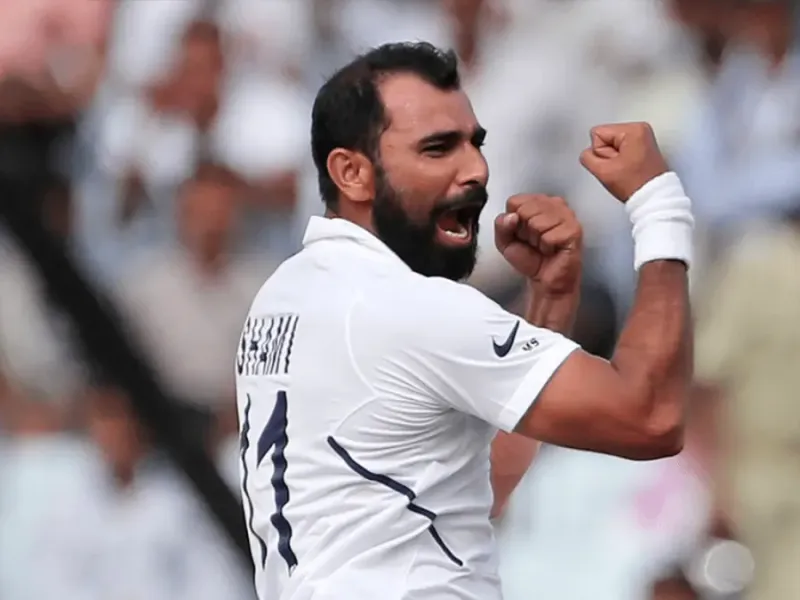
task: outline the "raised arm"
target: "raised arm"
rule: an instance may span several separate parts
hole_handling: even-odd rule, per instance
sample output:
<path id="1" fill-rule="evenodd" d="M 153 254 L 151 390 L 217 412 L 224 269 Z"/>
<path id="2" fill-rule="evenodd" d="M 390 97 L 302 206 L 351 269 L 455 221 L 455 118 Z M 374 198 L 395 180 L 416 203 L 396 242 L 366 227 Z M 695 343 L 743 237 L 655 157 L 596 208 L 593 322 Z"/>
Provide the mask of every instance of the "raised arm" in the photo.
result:
<path id="1" fill-rule="evenodd" d="M 507 213 L 495 221 L 495 236 L 498 249 L 513 267 L 528 279 L 529 299 L 524 319 L 531 325 L 568 335 L 573 327 L 580 300 L 580 291 L 582 256 L 582 230 L 576 217 L 562 199 L 536 195 L 519 195 L 510 199 L 507 205 Z M 529 468 L 538 450 L 539 442 L 518 433 L 499 431 L 493 441 L 491 449 L 491 481 L 494 497 L 491 517 L 497 517 L 502 513 L 511 495 Z M 558 255 L 554 248 L 565 249 Z M 517 215 L 511 219 L 506 215 Z"/>
<path id="2" fill-rule="evenodd" d="M 474 289 L 438 278 L 414 280 L 414 290 L 380 288 L 373 299 L 360 305 L 350 333 L 364 345 L 360 355 L 377 357 L 375 387 L 388 396 L 428 399 L 437 405 L 472 415 L 503 431 L 519 433 L 542 442 L 636 459 L 653 459 L 677 453 L 681 449 L 683 413 L 691 376 L 692 348 L 686 267 L 691 259 L 693 221 L 690 202 L 676 176 L 669 171 L 647 124 L 625 124 L 595 128 L 591 148 L 582 154 L 582 162 L 626 207 L 632 222 L 639 283 L 635 303 L 611 362 L 588 354 L 559 332 L 553 316 L 570 317 L 569 303 L 552 304 L 548 310 L 535 302 L 548 298 L 534 298 L 533 312 L 548 320 L 544 329 L 512 315 Z M 498 222 L 504 224 L 506 246 L 502 253 L 510 263 L 536 281 L 549 283 L 550 290 L 569 289 L 570 275 L 580 268 L 580 236 L 570 235 L 570 223 L 528 196 L 512 198 Z M 380 340 L 371 323 L 382 323 Z M 402 295 L 404 302 L 389 301 Z"/>
<path id="3" fill-rule="evenodd" d="M 538 451 L 540 442 L 518 433 L 499 431 L 493 441 L 491 449 L 491 482 L 494 498 L 490 517 L 495 518 L 501 515 L 505 508 L 511 495 L 529 468 Z M 551 293 L 533 281 L 530 285 L 531 296 L 525 316 L 529 324 L 568 334 L 574 322 L 579 300 L 579 287 L 569 294 L 557 295 Z"/>
<path id="4" fill-rule="evenodd" d="M 690 262 L 693 220 L 690 205 L 676 176 L 669 172 L 650 128 L 645 124 L 624 124 L 597 128 L 592 133 L 592 147 L 582 154 L 582 162 L 616 198 L 624 202 L 632 221 L 638 284 L 634 305 L 611 361 L 607 361 L 580 351 L 573 352 L 562 364 L 517 426 L 516 431 L 534 439 L 569 447 L 611 454 L 634 459 L 654 459 L 674 454 L 681 450 L 683 415 L 692 372 L 692 339 L 686 265 Z"/>

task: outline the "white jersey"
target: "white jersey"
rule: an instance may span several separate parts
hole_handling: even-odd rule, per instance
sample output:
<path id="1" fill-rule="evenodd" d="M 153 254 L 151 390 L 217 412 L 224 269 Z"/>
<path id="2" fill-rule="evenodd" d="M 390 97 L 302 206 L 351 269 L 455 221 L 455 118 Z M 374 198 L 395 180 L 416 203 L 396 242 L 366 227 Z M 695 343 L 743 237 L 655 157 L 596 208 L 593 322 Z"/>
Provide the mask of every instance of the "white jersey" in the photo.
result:
<path id="1" fill-rule="evenodd" d="M 346 220 L 313 217 L 300 252 L 281 265 L 256 296 L 245 325 L 236 362 L 238 404 L 241 428 L 241 468 L 245 513 L 256 570 L 256 587 L 261 600 L 425 600 L 458 599 L 491 600 L 500 598 L 493 530 L 488 517 L 493 500 L 489 475 L 489 445 L 498 428 L 511 432 L 576 344 L 558 334 L 529 325 L 466 285 L 415 274 L 374 235 Z"/>

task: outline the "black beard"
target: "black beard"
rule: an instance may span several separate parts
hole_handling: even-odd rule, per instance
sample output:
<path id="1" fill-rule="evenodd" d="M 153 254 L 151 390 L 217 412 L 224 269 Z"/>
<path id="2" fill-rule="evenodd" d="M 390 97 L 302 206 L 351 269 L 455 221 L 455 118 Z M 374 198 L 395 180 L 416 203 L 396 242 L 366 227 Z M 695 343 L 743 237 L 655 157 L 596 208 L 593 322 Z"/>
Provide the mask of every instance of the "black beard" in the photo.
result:
<path id="1" fill-rule="evenodd" d="M 377 236 L 402 260 L 416 273 L 429 277 L 441 277 L 460 282 L 470 276 L 476 265 L 477 253 L 478 221 L 474 222 L 471 241 L 468 246 L 460 247 L 445 246 L 437 242 L 437 219 L 445 212 L 459 206 L 478 204 L 484 206 L 488 197 L 484 186 L 475 186 L 457 197 L 445 199 L 437 203 L 425 223 L 418 223 L 412 220 L 405 211 L 398 193 L 388 183 L 384 174 L 378 171 L 376 181 L 376 197 L 373 204 L 373 223 Z"/>

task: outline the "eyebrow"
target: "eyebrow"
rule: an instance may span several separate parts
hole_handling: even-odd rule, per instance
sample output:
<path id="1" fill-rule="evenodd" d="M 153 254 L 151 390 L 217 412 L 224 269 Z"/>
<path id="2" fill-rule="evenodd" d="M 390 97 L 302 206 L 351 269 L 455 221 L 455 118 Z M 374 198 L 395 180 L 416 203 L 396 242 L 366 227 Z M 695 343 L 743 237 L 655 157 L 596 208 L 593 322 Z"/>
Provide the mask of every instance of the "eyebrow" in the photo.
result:
<path id="1" fill-rule="evenodd" d="M 464 132 L 459 130 L 449 130 L 436 132 L 425 137 L 418 141 L 418 146 L 421 148 L 433 143 L 456 144 L 465 138 Z M 474 144 L 478 145 L 483 142 L 487 134 L 487 130 L 480 126 L 476 126 L 470 134 L 468 139 Z"/>

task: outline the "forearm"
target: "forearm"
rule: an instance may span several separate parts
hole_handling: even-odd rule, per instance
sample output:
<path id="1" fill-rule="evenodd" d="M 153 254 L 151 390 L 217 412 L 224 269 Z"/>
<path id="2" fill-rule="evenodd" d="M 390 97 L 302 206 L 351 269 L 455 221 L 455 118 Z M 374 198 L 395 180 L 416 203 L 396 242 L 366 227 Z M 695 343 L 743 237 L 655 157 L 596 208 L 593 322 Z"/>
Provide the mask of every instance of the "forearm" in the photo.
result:
<path id="1" fill-rule="evenodd" d="M 511 495 L 529 468 L 538 450 L 540 442 L 515 433 L 507 433 L 499 431 L 492 443 L 491 450 L 491 483 L 493 494 L 493 504 L 490 517 L 495 518 L 502 514 Z"/>
<path id="2" fill-rule="evenodd" d="M 627 397 L 637 400 L 638 405 L 630 407 L 632 418 L 641 419 L 655 429 L 681 421 L 692 375 L 693 341 L 686 266 L 682 262 L 665 260 L 647 263 L 641 267 L 634 304 L 622 332 L 611 363 L 632 392 Z"/>
<path id="3" fill-rule="evenodd" d="M 528 287 L 530 295 L 525 315 L 526 320 L 533 325 L 568 335 L 571 331 L 574 324 L 580 300 L 580 285 L 571 293 L 551 294 L 535 282 L 530 282 Z"/>
<path id="4" fill-rule="evenodd" d="M 529 468 L 538 450 L 539 442 L 515 433 L 507 433 L 500 431 L 494 439 L 491 450 L 491 483 L 494 495 L 494 502 L 491 514 L 493 518 L 502 514 L 509 498 Z M 559 332 L 565 335 L 569 333 L 574 323 L 580 299 L 580 286 L 576 286 L 574 293 L 552 295 L 534 282 L 530 282 L 528 306 L 525 315 L 526 320 L 533 325 Z"/>

